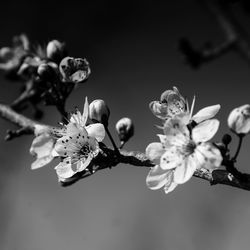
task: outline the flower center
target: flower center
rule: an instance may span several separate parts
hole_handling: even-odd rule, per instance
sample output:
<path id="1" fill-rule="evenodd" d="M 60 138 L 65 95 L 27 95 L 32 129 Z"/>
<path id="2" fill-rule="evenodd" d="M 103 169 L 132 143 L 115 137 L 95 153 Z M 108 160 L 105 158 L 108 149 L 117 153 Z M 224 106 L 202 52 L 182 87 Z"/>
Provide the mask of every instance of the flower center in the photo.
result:
<path id="1" fill-rule="evenodd" d="M 85 144 L 85 146 L 84 144 L 80 150 L 79 154 L 85 158 L 89 157 L 88 156 L 91 151 L 90 145 L 89 144 Z"/>
<path id="2" fill-rule="evenodd" d="M 186 145 L 183 146 L 183 153 L 185 156 L 192 155 L 190 154 L 194 153 L 196 146 L 196 145 L 193 141 L 189 141 Z"/>

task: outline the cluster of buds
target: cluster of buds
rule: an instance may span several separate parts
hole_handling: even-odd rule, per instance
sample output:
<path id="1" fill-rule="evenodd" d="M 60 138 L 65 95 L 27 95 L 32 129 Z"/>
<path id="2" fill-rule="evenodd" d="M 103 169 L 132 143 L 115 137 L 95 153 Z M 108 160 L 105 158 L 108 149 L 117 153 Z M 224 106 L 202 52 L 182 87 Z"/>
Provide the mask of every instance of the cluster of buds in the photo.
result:
<path id="1" fill-rule="evenodd" d="M 67 54 L 65 43 L 55 40 L 50 41 L 45 47 L 39 46 L 31 46 L 28 39 L 25 35 L 21 35 L 14 38 L 13 46 L 0 49 L 0 70 L 3 70 L 8 78 L 20 80 L 24 83 L 23 91 L 19 97 L 13 102 L 12 107 L 18 110 L 22 110 L 30 102 L 34 108 L 38 103 L 42 102 L 48 105 L 52 105 L 56 106 L 63 116 L 65 115 L 64 108 L 65 102 L 71 91 L 75 88 L 76 84 L 81 83 L 88 79 L 90 72 L 90 68 L 87 59 L 68 57 Z"/>

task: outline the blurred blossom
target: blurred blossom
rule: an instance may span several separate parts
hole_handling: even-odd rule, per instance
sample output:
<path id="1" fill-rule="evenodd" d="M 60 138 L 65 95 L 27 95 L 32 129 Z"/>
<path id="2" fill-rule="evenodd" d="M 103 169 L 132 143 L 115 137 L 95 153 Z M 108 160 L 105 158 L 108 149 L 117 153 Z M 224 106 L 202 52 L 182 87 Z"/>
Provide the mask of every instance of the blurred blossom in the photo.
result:
<path id="1" fill-rule="evenodd" d="M 53 40 L 49 42 L 46 48 L 46 54 L 47 58 L 55 62 L 59 62 L 58 63 L 66 56 L 65 43 L 63 43 L 57 40 Z"/>
<path id="2" fill-rule="evenodd" d="M 103 100 L 99 99 L 91 102 L 89 106 L 89 118 L 94 122 L 99 122 L 105 125 L 106 127 L 108 124 L 108 120 L 110 115 L 110 111 L 107 105 Z"/>
<path id="3" fill-rule="evenodd" d="M 48 164 L 53 160 L 56 155 L 54 151 L 54 147 L 56 142 L 56 138 L 52 135 L 52 130 L 49 128 L 43 126 L 37 125 L 35 128 L 35 136 L 36 136 L 33 141 L 30 149 L 30 153 L 37 158 L 36 159 L 33 163 L 32 162 L 31 169 L 35 169 L 40 168 Z"/>
<path id="4" fill-rule="evenodd" d="M 134 126 L 132 120 L 130 118 L 124 117 L 125 118 L 121 118 L 116 124 L 116 130 L 118 134 L 119 138 L 121 142 L 126 142 L 133 136 L 134 132 Z"/>
<path id="5" fill-rule="evenodd" d="M 69 57 L 66 57 L 60 62 L 59 69 L 62 76 L 62 80 L 66 82 L 79 83 L 80 83 L 86 80 L 89 76 L 91 72 L 90 69 L 88 61 L 86 59 Z"/>
<path id="6" fill-rule="evenodd" d="M 228 125 L 231 130 L 237 134 L 242 134 L 242 135 L 246 134 L 250 132 L 250 105 L 248 104 L 247 104 L 234 109 L 233 109 L 229 115 L 228 120 Z"/>
<path id="7" fill-rule="evenodd" d="M 184 122 L 182 116 L 175 116 L 175 117 L 167 121 L 164 126 L 164 135 L 159 135 L 160 141 L 149 144 L 146 150 L 146 154 L 148 157 L 156 166 L 151 169 L 146 180 L 147 184 L 150 189 L 158 189 L 164 186 L 165 193 L 171 192 L 178 184 L 182 184 L 188 181 L 194 173 L 196 169 L 205 168 L 209 170 L 212 170 L 219 167 L 222 161 L 222 157 L 220 151 L 213 144 L 206 142 L 214 136 L 218 129 L 219 125 L 219 121 L 215 119 L 207 120 L 202 122 L 196 126 L 190 131 Z"/>
<path id="8" fill-rule="evenodd" d="M 87 99 L 86 97 L 83 114 L 78 111 L 70 117 L 70 121 L 65 127 L 64 131 L 61 132 L 62 137 L 57 140 L 55 147 L 55 152 L 63 159 L 55 168 L 60 182 L 61 181 L 66 181 L 64 180 L 73 176 L 73 175 L 86 169 L 94 158 L 98 155 L 99 151 L 99 143 L 103 140 L 105 136 L 105 130 L 103 124 L 97 123 L 86 126 L 86 124 L 88 117 L 89 108 Z"/>
<path id="9" fill-rule="evenodd" d="M 13 46 L 11 47 L 4 47 L 0 49 L 0 69 L 8 73 L 12 72 L 13 71 L 17 71 L 22 62 L 23 59 L 28 55 L 29 45 L 29 41 L 26 35 L 22 34 L 19 36 L 15 36 L 13 39 Z"/>

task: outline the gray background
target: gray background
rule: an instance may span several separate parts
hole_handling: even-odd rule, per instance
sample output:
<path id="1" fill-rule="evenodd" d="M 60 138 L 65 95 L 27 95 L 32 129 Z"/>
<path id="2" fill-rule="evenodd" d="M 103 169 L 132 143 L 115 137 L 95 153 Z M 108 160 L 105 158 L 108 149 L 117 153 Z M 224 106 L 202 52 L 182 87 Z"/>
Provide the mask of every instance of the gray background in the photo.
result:
<path id="1" fill-rule="evenodd" d="M 163 191 L 152 191 L 147 188 L 144 182 L 149 169 L 123 165 L 114 169 L 101 171 L 95 175 L 68 188 L 59 187 L 53 164 L 36 171 L 30 171 L 30 165 L 33 160 L 28 151 L 32 140 L 31 136 L 24 137 L 10 142 L 0 141 L 0 219 L 0 249 L 9 250 L 134 250 L 194 250 L 207 249 L 222 250 L 249 249 L 250 239 L 250 197 L 248 192 L 225 186 L 211 186 L 207 182 L 194 178 L 186 184 L 178 187 L 172 194 L 165 195 Z M 199 7 L 195 1 L 167 1 L 163 4 L 152 1 L 80 1 L 57 2 L 49 1 L 18 1 L 10 0 L 1 2 L 0 27 L 1 31 L 0 46 L 9 45 L 13 35 L 26 32 L 33 41 L 45 44 L 51 39 L 60 39 L 66 42 L 71 56 L 86 57 L 91 64 L 92 74 L 89 80 L 73 92 L 67 103 L 67 110 L 73 110 L 75 106 L 82 107 L 85 96 L 91 100 L 101 98 L 107 102 L 111 111 L 110 128 L 113 133 L 115 122 L 124 115 L 134 119 L 136 134 L 127 145 L 126 149 L 143 151 L 150 142 L 157 141 L 155 124 L 160 124 L 148 108 L 148 103 L 159 98 L 161 92 L 175 85 L 190 101 L 195 93 L 197 99 L 195 111 L 206 106 L 219 103 L 223 106 L 218 116 L 221 121 L 220 131 L 215 138 L 219 140 L 223 132 L 227 132 L 226 122 L 227 116 L 232 108 L 249 102 L 249 66 L 236 54 L 230 53 L 196 71 L 184 64 L 176 48 L 179 37 L 188 36 L 198 47 L 208 40 L 215 42 L 223 42 L 223 36 L 217 24 L 206 11 Z M 0 74 L 0 101 L 10 103 L 18 94 L 18 83 L 9 82 Z M 237 165 L 244 171 L 249 171 L 249 151 L 250 141 L 247 137 Z M 55 126 L 60 118 L 53 107 L 48 109 L 43 121 Z M 6 129 L 15 127 L 7 122 L 0 120 L 0 138 L 4 137 Z M 236 10 L 245 26 L 249 28 L 249 19 L 245 19 L 236 5 Z M 231 147 L 235 151 L 235 143 Z"/>

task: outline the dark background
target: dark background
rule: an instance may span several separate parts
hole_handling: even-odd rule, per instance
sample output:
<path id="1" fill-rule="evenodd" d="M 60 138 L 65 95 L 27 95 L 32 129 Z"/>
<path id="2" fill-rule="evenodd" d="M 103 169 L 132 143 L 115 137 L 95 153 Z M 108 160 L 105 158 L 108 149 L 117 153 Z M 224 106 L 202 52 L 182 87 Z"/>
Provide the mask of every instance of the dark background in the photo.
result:
<path id="1" fill-rule="evenodd" d="M 127 145 L 126 149 L 144 151 L 149 143 L 158 140 L 156 136 L 159 132 L 154 125 L 160 123 L 151 113 L 147 106 L 150 101 L 159 99 L 161 92 L 175 85 L 191 101 L 195 93 L 197 99 L 195 111 L 206 106 L 219 103 L 223 106 L 218 116 L 221 122 L 220 130 L 215 139 L 219 140 L 221 135 L 227 131 L 226 120 L 229 112 L 235 107 L 249 102 L 249 84 L 250 76 L 249 65 L 236 54 L 232 52 L 202 67 L 197 72 L 184 64 L 181 56 L 177 49 L 177 43 L 180 37 L 189 37 L 195 45 L 200 46 L 206 41 L 223 42 L 223 34 L 212 16 L 198 5 L 196 1 L 128 1 L 56 1 L 10 1 L 1 1 L 0 28 L 0 47 L 10 45 L 12 36 L 25 32 L 33 42 L 45 44 L 52 39 L 59 39 L 66 42 L 71 56 L 87 58 L 91 64 L 92 74 L 89 80 L 72 93 L 67 104 L 67 110 L 73 110 L 75 106 L 82 107 L 86 95 L 90 100 L 102 98 L 107 102 L 111 111 L 110 128 L 113 133 L 115 122 L 124 115 L 134 119 L 136 134 Z M 9 250 L 79 250 L 131 250 L 146 249 L 153 250 L 204 249 L 225 250 L 248 249 L 250 244 L 250 199 L 248 192 L 230 187 L 222 186 L 211 186 L 207 182 L 194 178 L 186 184 L 178 187 L 173 193 L 166 195 L 162 190 L 154 191 L 148 190 L 144 182 L 149 169 L 123 165 L 111 170 L 105 170 L 68 188 L 62 188 L 57 182 L 57 177 L 52 164 L 36 171 L 30 171 L 30 165 L 33 160 L 29 153 L 32 136 L 25 136 L 10 142 L 0 141 L 0 205 L 0 249 Z M 18 83 L 9 82 L 0 74 L 0 101 L 9 103 L 18 95 Z M 237 165 L 246 172 L 249 167 L 249 151 L 250 141 L 247 137 Z M 43 121 L 55 125 L 60 118 L 53 107 L 48 109 Z M 245 27 L 249 27 L 250 19 L 246 18 L 236 4 L 235 12 L 240 18 Z M 1 119 L 0 124 L 0 137 L 4 138 L 6 129 L 14 127 Z"/>

